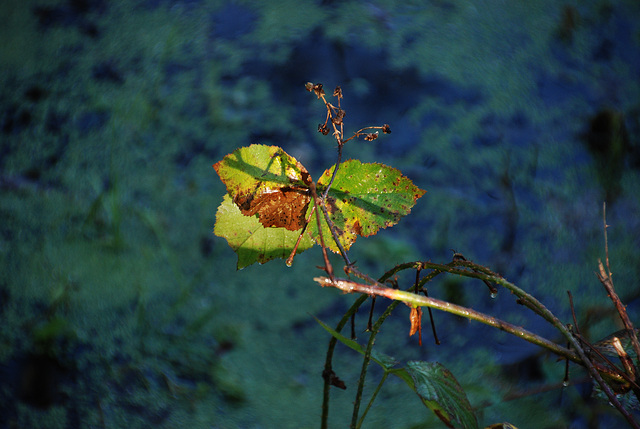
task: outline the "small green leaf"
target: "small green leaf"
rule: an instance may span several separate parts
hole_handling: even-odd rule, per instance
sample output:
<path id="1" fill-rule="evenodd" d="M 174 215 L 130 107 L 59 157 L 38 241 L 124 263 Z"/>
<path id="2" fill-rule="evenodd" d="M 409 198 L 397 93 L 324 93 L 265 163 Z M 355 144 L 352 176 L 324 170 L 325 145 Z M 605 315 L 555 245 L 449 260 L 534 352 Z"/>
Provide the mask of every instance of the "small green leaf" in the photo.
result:
<path id="1" fill-rule="evenodd" d="M 348 250 L 358 235 L 365 237 L 376 234 L 381 229 L 397 224 L 402 217 L 408 214 L 417 201 L 425 192 L 416 186 L 397 169 L 376 163 L 362 163 L 357 160 L 348 160 L 340 165 L 338 172 L 330 189 L 325 203 L 342 245 Z M 329 182 L 335 167 L 326 170 L 318 182 L 318 195 L 322 194 Z M 318 242 L 317 225 L 310 223 L 309 232 Z M 323 221 L 322 232 L 324 237 L 332 237 L 328 227 Z M 325 238 L 325 243 L 335 252 L 339 251 L 333 241 Z"/>
<path id="2" fill-rule="evenodd" d="M 433 411 L 447 426 L 452 428 L 459 427 L 466 429 L 477 429 L 478 425 L 475 415 L 464 391 L 451 372 L 438 362 L 410 361 L 405 369 L 393 370 L 394 374 L 403 379 L 420 397 L 425 405 Z"/>
<path id="3" fill-rule="evenodd" d="M 241 269 L 256 262 L 263 263 L 276 258 L 287 258 L 293 249 L 300 233 L 299 231 L 293 231 L 283 228 L 265 228 L 255 216 L 244 216 L 238 207 L 234 204 L 229 195 L 225 195 L 216 215 L 216 221 L 214 229 L 215 235 L 226 239 L 228 243 L 238 255 L 237 269 Z M 296 253 L 301 253 L 314 245 L 313 241 L 304 233 Z"/>

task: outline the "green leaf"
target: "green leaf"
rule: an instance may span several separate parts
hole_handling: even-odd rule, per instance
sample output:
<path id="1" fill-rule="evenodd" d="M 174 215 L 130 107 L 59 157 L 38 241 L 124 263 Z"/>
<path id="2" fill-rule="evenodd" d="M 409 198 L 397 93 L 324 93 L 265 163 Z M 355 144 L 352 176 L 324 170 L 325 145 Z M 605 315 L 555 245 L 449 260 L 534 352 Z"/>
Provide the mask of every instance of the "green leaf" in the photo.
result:
<path id="1" fill-rule="evenodd" d="M 244 216 L 238 207 L 234 204 L 229 195 L 225 195 L 216 215 L 216 221 L 214 229 L 215 235 L 226 239 L 228 243 L 238 255 L 237 269 L 241 269 L 256 262 L 263 263 L 276 258 L 287 258 L 293 249 L 300 233 L 299 231 L 291 231 L 284 228 L 265 228 L 255 216 Z M 313 241 L 304 233 L 296 253 L 300 253 L 314 245 Z"/>
<path id="2" fill-rule="evenodd" d="M 406 368 L 391 371 L 402 379 L 419 395 L 425 405 L 429 408 L 449 427 L 453 428 L 458 427 L 475 429 L 479 427 L 474 413 L 464 391 L 451 372 L 438 362 L 409 361 Z"/>
<path id="3" fill-rule="evenodd" d="M 376 234 L 381 229 L 397 224 L 402 217 L 408 214 L 417 201 L 426 191 L 417 187 L 397 169 L 378 163 L 362 163 L 357 160 L 349 160 L 341 164 L 327 196 L 326 205 L 341 242 L 345 249 L 349 249 L 358 235 L 365 237 Z M 328 185 L 335 165 L 322 175 L 318 182 L 318 195 L 322 194 Z M 324 221 L 321 228 L 326 243 L 335 252 L 339 251 L 336 244 L 325 237 L 331 237 L 331 232 Z M 310 222 L 308 229 L 310 234 L 318 241 L 317 225 Z"/>

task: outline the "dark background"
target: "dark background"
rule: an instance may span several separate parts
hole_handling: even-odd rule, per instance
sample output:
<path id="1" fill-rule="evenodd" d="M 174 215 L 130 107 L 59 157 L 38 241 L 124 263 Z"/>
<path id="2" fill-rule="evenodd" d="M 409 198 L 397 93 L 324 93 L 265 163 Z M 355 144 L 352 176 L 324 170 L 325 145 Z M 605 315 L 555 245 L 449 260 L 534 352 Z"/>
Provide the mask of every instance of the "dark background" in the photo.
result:
<path id="1" fill-rule="evenodd" d="M 619 323 L 594 272 L 604 253 L 602 202 L 606 199 L 610 257 L 616 287 L 637 323 L 640 268 L 640 18 L 637 1 L 538 2 L 370 1 L 67 1 L 0 2 L 0 428 L 158 427 L 295 428 L 319 426 L 324 355 L 329 336 L 310 316 L 314 314 L 332 326 L 355 298 L 312 282 L 322 258 L 318 247 L 298 256 L 292 269 L 279 260 L 235 272 L 236 257 L 225 241 L 212 235 L 216 209 L 226 191 L 211 166 L 232 150 L 255 143 L 278 145 L 302 162 L 316 180 L 335 160 L 335 141 L 316 132 L 325 115 L 324 106 L 303 88 L 307 80 L 344 88 L 347 133 L 367 125 L 391 124 L 392 133 L 373 142 L 353 141 L 345 148 L 345 157 L 397 167 L 427 193 L 397 226 L 356 242 L 351 257 L 374 278 L 398 263 L 414 260 L 450 261 L 453 249 L 496 271 L 540 299 L 565 322 L 571 322 L 566 290 L 572 291 L 581 329 L 593 341 L 619 329 Z M 607 404 L 589 399 L 589 383 L 578 383 L 560 392 L 564 363 L 507 334 L 439 312 L 434 315 L 443 345 L 434 346 L 427 325 L 422 348 L 409 335 L 408 308 L 398 308 L 379 334 L 376 347 L 402 361 L 417 359 L 442 362 L 454 373 L 479 411 L 481 427 L 506 420 L 521 428 L 608 427 L 624 424 Z M 430 295 L 477 308 L 561 342 L 557 334 L 520 306 L 505 290 L 493 301 L 482 283 L 441 276 L 429 286 Z M 400 380 L 388 380 L 366 422 L 365 427 L 428 428 L 442 425 Z M 349 388 L 332 392 L 331 427 L 347 426 L 362 357 L 339 347 L 334 368 Z M 381 373 L 373 368 L 365 394 L 370 394 Z M 358 333 L 365 329 L 366 315 L 362 311 L 357 318 Z M 584 379 L 584 371 L 573 368 L 573 381 Z"/>

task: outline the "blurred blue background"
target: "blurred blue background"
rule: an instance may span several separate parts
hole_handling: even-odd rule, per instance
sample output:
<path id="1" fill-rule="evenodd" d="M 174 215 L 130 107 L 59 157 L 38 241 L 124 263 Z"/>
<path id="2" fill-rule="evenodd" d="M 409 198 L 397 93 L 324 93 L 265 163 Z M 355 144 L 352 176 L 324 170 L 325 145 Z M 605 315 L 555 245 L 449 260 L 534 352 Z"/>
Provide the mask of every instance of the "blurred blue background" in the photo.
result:
<path id="1" fill-rule="evenodd" d="M 351 257 L 374 278 L 398 263 L 414 260 L 451 261 L 452 249 L 500 273 L 541 300 L 568 324 L 571 320 L 566 290 L 572 291 L 581 330 L 594 341 L 620 328 L 617 318 L 594 272 L 604 254 L 602 203 L 606 199 L 610 257 L 616 287 L 637 323 L 640 270 L 640 7 L 637 1 L 348 1 L 165 1 L 45 0 L 0 2 L 0 428 L 308 428 L 320 426 L 323 362 L 329 337 L 310 315 L 334 325 L 355 298 L 312 282 L 322 258 L 318 247 L 298 256 L 290 269 L 280 260 L 235 272 L 236 257 L 225 241 L 212 235 L 216 209 L 226 191 L 211 166 L 234 149 L 254 143 L 278 145 L 302 162 L 316 180 L 335 160 L 335 141 L 316 132 L 325 115 L 324 106 L 303 88 L 307 81 L 343 86 L 347 134 L 367 125 L 391 124 L 392 133 L 373 142 L 353 141 L 345 147 L 345 157 L 395 166 L 428 192 L 397 226 L 356 242 Z M 483 426 L 506 420 L 521 428 L 618 427 L 624 423 L 607 404 L 592 400 L 583 370 L 572 367 L 574 385 L 561 391 L 564 363 L 526 343 L 485 326 L 439 312 L 434 313 L 442 345 L 434 346 L 427 325 L 422 348 L 409 335 L 408 308 L 398 308 L 379 334 L 376 347 L 402 361 L 417 359 L 443 362 L 465 388 Z M 561 342 L 557 334 L 503 292 L 491 300 L 483 283 L 440 276 L 429 286 L 430 295 L 473 307 Z M 364 426 L 424 429 L 443 425 L 400 380 L 388 380 Z M 353 351 L 339 347 L 333 369 L 349 388 L 333 390 L 330 427 L 348 425 L 361 359 Z M 355 322 L 362 342 L 366 339 L 366 313 L 361 310 Z M 364 395 L 370 394 L 380 375 L 374 368 Z M 398 279 L 406 288 L 414 274 Z"/>

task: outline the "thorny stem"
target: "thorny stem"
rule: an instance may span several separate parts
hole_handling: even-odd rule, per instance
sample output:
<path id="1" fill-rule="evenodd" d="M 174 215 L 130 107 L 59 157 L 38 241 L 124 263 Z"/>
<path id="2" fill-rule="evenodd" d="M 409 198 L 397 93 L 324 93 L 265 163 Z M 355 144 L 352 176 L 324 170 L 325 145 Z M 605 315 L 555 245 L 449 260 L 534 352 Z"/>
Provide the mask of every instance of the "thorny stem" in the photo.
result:
<path id="1" fill-rule="evenodd" d="M 612 278 L 612 274 L 609 263 L 607 231 L 608 226 L 606 222 L 606 203 L 603 203 L 603 218 L 604 230 L 605 248 L 606 266 L 607 270 L 605 274 L 601 261 L 599 264 L 600 272 L 598 276 L 605 288 L 609 297 L 613 302 L 625 327 L 627 330 L 631 340 L 634 351 L 636 353 L 637 359 L 640 359 L 640 345 L 633 325 L 627 314 L 626 308 L 615 291 Z M 638 372 L 638 368 L 636 368 L 636 372 Z"/>
<path id="2" fill-rule="evenodd" d="M 362 415 L 358 421 L 355 429 L 361 428 L 365 418 L 368 412 L 372 406 L 374 401 L 382 387 L 387 378 L 390 373 L 386 370 L 383 375 L 371 397 Z"/>
<path id="3" fill-rule="evenodd" d="M 341 255 L 345 261 L 347 266 L 351 266 L 352 264 L 346 251 L 340 241 L 336 230 L 335 226 L 331 220 L 325 204 L 324 200 L 320 202 L 320 208 L 323 214 L 333 238 L 335 243 L 337 246 Z M 318 224 L 318 228 L 320 231 L 320 224 Z"/>
<path id="4" fill-rule="evenodd" d="M 322 429 L 328 429 L 329 400 L 331 385 L 328 377 L 325 377 L 324 383 L 321 425 Z M 335 328 L 336 332 L 341 332 L 341 331 L 348 321 L 357 311 L 360 306 L 367 300 L 368 296 L 362 295 L 357 299 L 343 316 Z M 325 362 L 325 367 L 323 373 L 330 374 L 332 371 L 332 358 L 338 339 L 332 336 L 329 342 Z"/>
<path id="5" fill-rule="evenodd" d="M 349 293 L 356 292 L 363 293 L 371 296 L 378 295 L 391 299 L 400 300 L 411 306 L 427 306 L 445 311 L 490 325 L 510 333 L 547 349 L 559 355 L 581 364 L 585 360 L 574 352 L 518 327 L 503 321 L 468 308 L 432 298 L 425 297 L 412 293 L 389 288 L 380 283 L 365 285 L 346 280 L 329 281 L 325 278 L 313 279 L 323 286 L 333 286 Z M 514 285 L 498 276 L 489 276 L 485 274 L 455 268 L 448 265 L 458 263 L 454 261 L 449 264 L 437 264 L 429 262 L 418 262 L 402 264 L 387 272 L 385 276 L 390 276 L 402 269 L 415 267 L 419 264 L 434 269 L 472 278 L 485 279 L 504 286 L 521 298 L 527 298 L 522 301 L 530 306 L 537 306 L 537 313 L 541 315 L 562 333 L 573 346 L 580 351 L 583 349 L 572 334 L 568 330 L 549 310 L 536 300 Z M 598 371 L 606 374 L 607 378 L 620 382 L 624 379 L 616 372 L 598 363 L 594 363 Z M 474 264 L 477 271 L 489 271 L 484 267 Z"/>
<path id="6" fill-rule="evenodd" d="M 606 220 L 606 203 L 603 203 L 603 226 L 605 245 L 606 271 L 601 261 L 599 261 L 599 269 L 598 278 L 603 285 L 608 295 L 615 307 L 631 341 L 632 347 L 636 355 L 636 363 L 631 365 L 628 369 L 630 373 L 628 375 L 635 380 L 640 371 L 638 364 L 640 357 L 640 345 L 638 341 L 638 337 L 635 329 L 629 317 L 625 307 L 615 290 L 612 278 L 612 273 L 610 268 L 609 257 L 607 231 L 608 226 Z M 635 382 L 632 384 L 634 393 L 639 400 L 640 398 L 640 390 Z M 624 357 L 620 356 L 621 360 Z"/>
<path id="7" fill-rule="evenodd" d="M 401 301 L 395 301 L 390 304 L 382 315 L 381 315 L 373 326 L 371 331 L 365 352 L 357 389 L 352 418 L 351 428 L 354 429 L 360 426 L 356 424 L 358 418 L 358 414 L 365 382 L 367 370 L 371 360 L 371 356 L 376 337 L 379 332 L 381 325 L 397 306 Z"/>
<path id="8" fill-rule="evenodd" d="M 313 279 L 322 286 L 328 286 L 335 287 L 348 293 L 361 293 L 371 296 L 376 295 L 403 302 L 411 306 L 427 306 L 486 324 L 517 336 L 551 351 L 559 355 L 579 363 L 580 359 L 575 353 L 550 341 L 522 328 L 483 313 L 471 309 L 434 298 L 422 296 L 410 292 L 389 288 L 380 284 L 368 285 L 357 283 L 349 280 L 339 279 L 331 280 L 325 277 L 317 277 Z"/>

